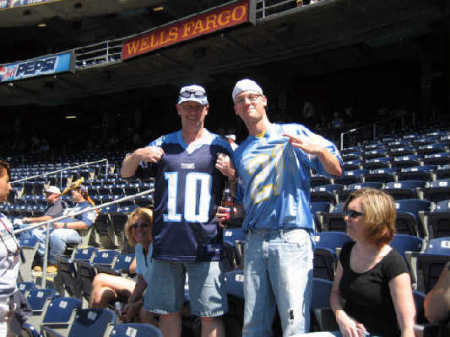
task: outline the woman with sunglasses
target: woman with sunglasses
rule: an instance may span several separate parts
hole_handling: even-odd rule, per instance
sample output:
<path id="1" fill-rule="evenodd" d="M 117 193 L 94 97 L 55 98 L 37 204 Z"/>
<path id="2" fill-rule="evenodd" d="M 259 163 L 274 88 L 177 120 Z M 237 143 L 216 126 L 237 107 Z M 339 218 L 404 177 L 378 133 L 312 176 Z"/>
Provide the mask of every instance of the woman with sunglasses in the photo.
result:
<path id="1" fill-rule="evenodd" d="M 136 281 L 123 277 L 100 273 L 94 278 L 90 301 L 90 307 L 103 308 L 116 301 L 123 299 L 128 299 L 121 313 L 121 319 L 125 322 L 138 321 L 150 323 L 154 323 L 152 314 L 143 309 L 143 301 L 144 293 L 148 287 L 151 268 L 152 244 L 152 234 L 153 214 L 152 210 L 145 208 L 136 208 L 129 216 L 124 231 L 130 245 L 135 247 L 135 257 L 129 269 L 136 272 Z"/>
<path id="2" fill-rule="evenodd" d="M 414 337 L 415 305 L 413 300 L 410 276 L 405 261 L 399 253 L 389 245 L 394 236 L 396 214 L 394 201 L 391 196 L 379 190 L 366 188 L 353 192 L 344 204 L 344 217 L 347 225 L 346 229 L 347 233 L 354 241 L 343 246 L 337 268 L 330 298 L 330 303 L 338 324 L 340 332 L 320 332 L 308 335 L 321 336 L 340 336 L 349 337 L 379 336 L 388 337 L 393 336 Z"/>

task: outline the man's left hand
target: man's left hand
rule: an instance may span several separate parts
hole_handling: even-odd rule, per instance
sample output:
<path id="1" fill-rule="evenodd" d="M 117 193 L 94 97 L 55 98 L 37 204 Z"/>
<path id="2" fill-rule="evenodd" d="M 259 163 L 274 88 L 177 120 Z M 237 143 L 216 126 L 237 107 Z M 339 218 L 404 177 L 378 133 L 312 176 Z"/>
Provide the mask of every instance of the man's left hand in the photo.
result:
<path id="1" fill-rule="evenodd" d="M 231 181 L 235 180 L 235 175 L 236 175 L 234 166 L 229 156 L 223 153 L 218 153 L 216 162 L 215 167 L 224 175 L 228 177 Z"/>

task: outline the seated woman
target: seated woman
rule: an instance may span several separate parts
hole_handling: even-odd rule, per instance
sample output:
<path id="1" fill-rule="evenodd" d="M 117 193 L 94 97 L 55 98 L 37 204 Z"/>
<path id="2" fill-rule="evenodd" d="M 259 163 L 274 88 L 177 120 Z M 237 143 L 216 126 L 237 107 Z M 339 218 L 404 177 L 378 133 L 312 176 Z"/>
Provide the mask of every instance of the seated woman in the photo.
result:
<path id="1" fill-rule="evenodd" d="M 135 321 L 146 322 L 154 325 L 153 314 L 147 311 L 143 307 L 143 303 L 144 293 L 148 287 L 148 281 L 151 270 L 152 244 L 152 234 L 153 214 L 152 210 L 145 208 L 136 208 L 129 216 L 124 231 L 130 245 L 135 247 L 135 259 L 130 267 L 130 271 L 135 268 L 137 276 L 135 281 L 122 277 L 100 273 L 94 278 L 90 301 L 90 307 L 106 307 L 113 302 L 121 298 L 128 298 L 127 302 L 122 311 L 121 319 L 126 322 Z"/>
<path id="2" fill-rule="evenodd" d="M 78 231 L 81 230 L 86 230 L 93 225 L 97 217 L 97 213 L 94 209 L 73 217 L 64 219 L 62 221 L 53 223 L 53 229 L 50 235 L 50 241 L 49 262 L 52 264 L 56 264 L 56 256 L 63 255 L 68 244 L 80 244 L 82 239 Z M 76 205 L 74 208 L 68 208 L 64 210 L 64 215 L 68 215 L 75 214 L 85 209 L 95 206 L 94 202 L 89 197 L 88 192 L 86 187 L 80 184 L 76 184 L 68 188 L 71 192 L 72 198 Z M 64 193 L 68 190 L 66 189 L 63 193 Z"/>
<path id="3" fill-rule="evenodd" d="M 348 337 L 381 336 L 386 337 L 393 336 L 414 337 L 415 307 L 412 292 L 410 276 L 405 261 L 399 253 L 389 245 L 394 236 L 396 214 L 395 207 L 392 197 L 379 190 L 366 188 L 353 192 L 344 204 L 344 216 L 347 225 L 346 229 L 347 233 L 355 242 L 348 243 L 343 246 L 338 264 L 330 298 L 330 303 L 339 327 L 340 332 L 319 332 L 307 335 L 322 336 L 341 336 Z"/>

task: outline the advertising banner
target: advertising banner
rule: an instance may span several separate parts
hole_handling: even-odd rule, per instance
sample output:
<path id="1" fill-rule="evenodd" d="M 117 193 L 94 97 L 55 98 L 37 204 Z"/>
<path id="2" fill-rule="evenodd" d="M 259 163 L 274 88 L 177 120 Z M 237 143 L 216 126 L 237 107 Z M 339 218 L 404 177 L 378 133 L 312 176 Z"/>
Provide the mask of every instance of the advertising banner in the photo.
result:
<path id="1" fill-rule="evenodd" d="M 125 60 L 143 54 L 184 41 L 215 32 L 223 29 L 241 24 L 249 21 L 249 7 L 248 0 L 234 3 L 205 12 L 199 15 L 190 17 L 180 21 L 154 29 L 149 32 L 137 37 L 124 42 L 122 48 L 122 59 Z"/>
<path id="2" fill-rule="evenodd" d="M 71 71 L 71 63 L 72 53 L 61 53 L 63 54 L 49 55 L 29 60 L 8 64 L 0 65 L 0 82 L 12 81 L 44 75 L 48 75 L 62 72 Z"/>
<path id="3" fill-rule="evenodd" d="M 60 0 L 0 0 L 0 9 L 8 8 L 12 8 L 37 4 L 48 2 L 62 1 Z"/>

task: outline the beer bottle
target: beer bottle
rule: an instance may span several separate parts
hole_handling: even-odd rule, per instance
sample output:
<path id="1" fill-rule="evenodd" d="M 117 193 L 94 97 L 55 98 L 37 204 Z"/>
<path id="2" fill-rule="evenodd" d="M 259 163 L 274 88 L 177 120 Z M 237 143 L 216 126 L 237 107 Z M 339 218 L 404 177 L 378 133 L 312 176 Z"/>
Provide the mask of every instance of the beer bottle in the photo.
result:
<path id="1" fill-rule="evenodd" d="M 229 224 L 231 219 L 232 211 L 233 213 L 234 203 L 234 199 L 232 195 L 231 190 L 228 186 L 226 186 L 223 192 L 221 204 L 221 206 L 227 208 L 227 211 L 229 214 L 226 221 L 223 222 L 223 224 Z"/>

